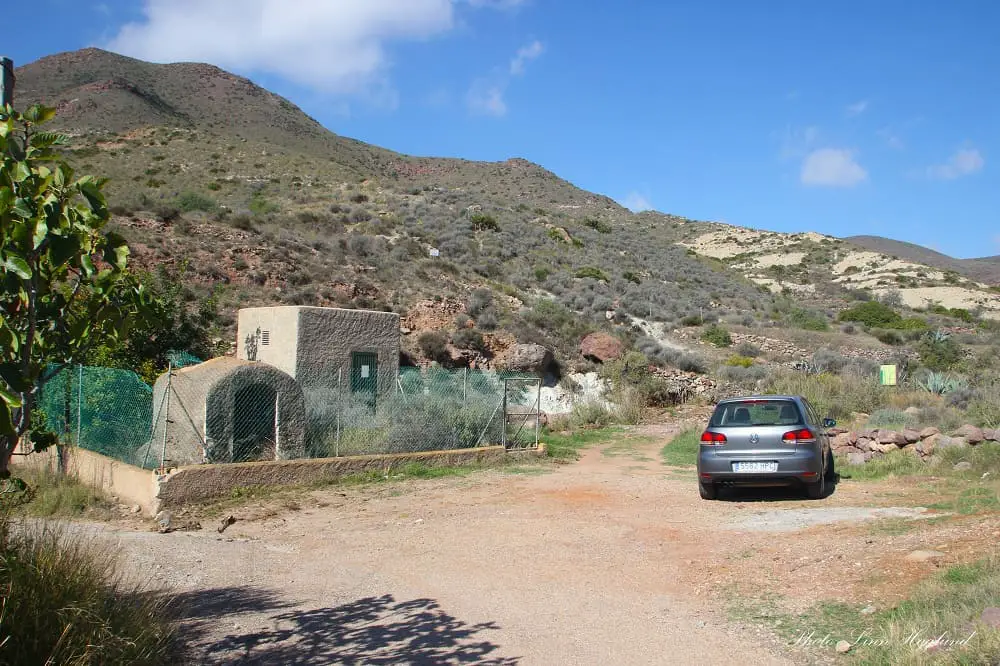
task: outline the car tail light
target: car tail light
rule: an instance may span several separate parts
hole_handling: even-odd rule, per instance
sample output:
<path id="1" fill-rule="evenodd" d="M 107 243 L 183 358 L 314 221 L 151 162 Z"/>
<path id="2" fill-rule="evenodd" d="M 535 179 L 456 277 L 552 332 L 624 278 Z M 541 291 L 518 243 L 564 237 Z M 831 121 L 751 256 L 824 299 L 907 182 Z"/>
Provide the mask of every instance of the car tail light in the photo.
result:
<path id="1" fill-rule="evenodd" d="M 801 429 L 788 432 L 783 435 L 782 439 L 785 444 L 793 445 L 814 443 L 816 439 L 812 432 L 808 429 Z"/>
<path id="2" fill-rule="evenodd" d="M 726 443 L 727 439 L 725 434 L 707 431 L 701 435 L 701 444 L 710 446 L 717 445 L 722 445 Z"/>

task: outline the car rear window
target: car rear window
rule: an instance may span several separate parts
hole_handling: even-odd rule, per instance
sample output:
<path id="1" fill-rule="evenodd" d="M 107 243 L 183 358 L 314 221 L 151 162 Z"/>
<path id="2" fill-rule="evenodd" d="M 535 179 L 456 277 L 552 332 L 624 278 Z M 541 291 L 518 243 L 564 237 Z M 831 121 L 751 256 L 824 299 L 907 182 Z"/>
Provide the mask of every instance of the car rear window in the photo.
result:
<path id="1" fill-rule="evenodd" d="M 802 416 L 796 402 L 789 400 L 748 400 L 744 401 L 729 402 L 718 405 L 710 421 L 710 427 L 746 427 L 776 425 L 802 425 Z"/>

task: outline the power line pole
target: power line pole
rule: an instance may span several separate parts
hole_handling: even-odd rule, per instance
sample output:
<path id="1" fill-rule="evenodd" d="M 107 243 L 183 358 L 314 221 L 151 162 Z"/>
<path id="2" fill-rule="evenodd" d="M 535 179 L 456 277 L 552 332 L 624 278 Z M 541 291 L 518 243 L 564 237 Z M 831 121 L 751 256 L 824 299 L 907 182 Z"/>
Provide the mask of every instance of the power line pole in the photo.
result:
<path id="1" fill-rule="evenodd" d="M 14 64 L 12 60 L 6 57 L 0 57 L 0 107 L 13 104 L 15 79 L 14 70 Z"/>

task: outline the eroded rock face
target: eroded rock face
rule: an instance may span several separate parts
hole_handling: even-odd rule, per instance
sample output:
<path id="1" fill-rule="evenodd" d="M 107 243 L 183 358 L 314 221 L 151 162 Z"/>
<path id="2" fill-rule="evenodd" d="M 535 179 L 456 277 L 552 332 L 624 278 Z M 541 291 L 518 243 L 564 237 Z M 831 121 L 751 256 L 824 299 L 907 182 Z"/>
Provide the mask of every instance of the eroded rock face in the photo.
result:
<path id="1" fill-rule="evenodd" d="M 582 341 L 580 345 L 580 352 L 583 357 L 597 362 L 604 363 L 620 358 L 624 351 L 624 347 L 621 341 L 615 337 L 607 333 L 601 332 L 596 332 L 586 336 Z"/>

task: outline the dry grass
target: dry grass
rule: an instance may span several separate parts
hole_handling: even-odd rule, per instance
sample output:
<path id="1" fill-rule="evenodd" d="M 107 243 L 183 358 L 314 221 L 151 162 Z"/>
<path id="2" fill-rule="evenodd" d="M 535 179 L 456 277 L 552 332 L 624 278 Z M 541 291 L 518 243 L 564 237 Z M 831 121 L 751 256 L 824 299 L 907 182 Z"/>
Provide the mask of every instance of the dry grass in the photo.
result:
<path id="1" fill-rule="evenodd" d="M 165 601 L 160 596 L 145 594 L 124 583 L 117 566 L 116 554 L 109 548 L 101 548 L 59 526 L 12 519 L 5 513 L 0 515 L 0 589 L 4 590 L 0 611 L 0 664 L 128 665 L 177 663 L 173 627 L 167 616 Z"/>

